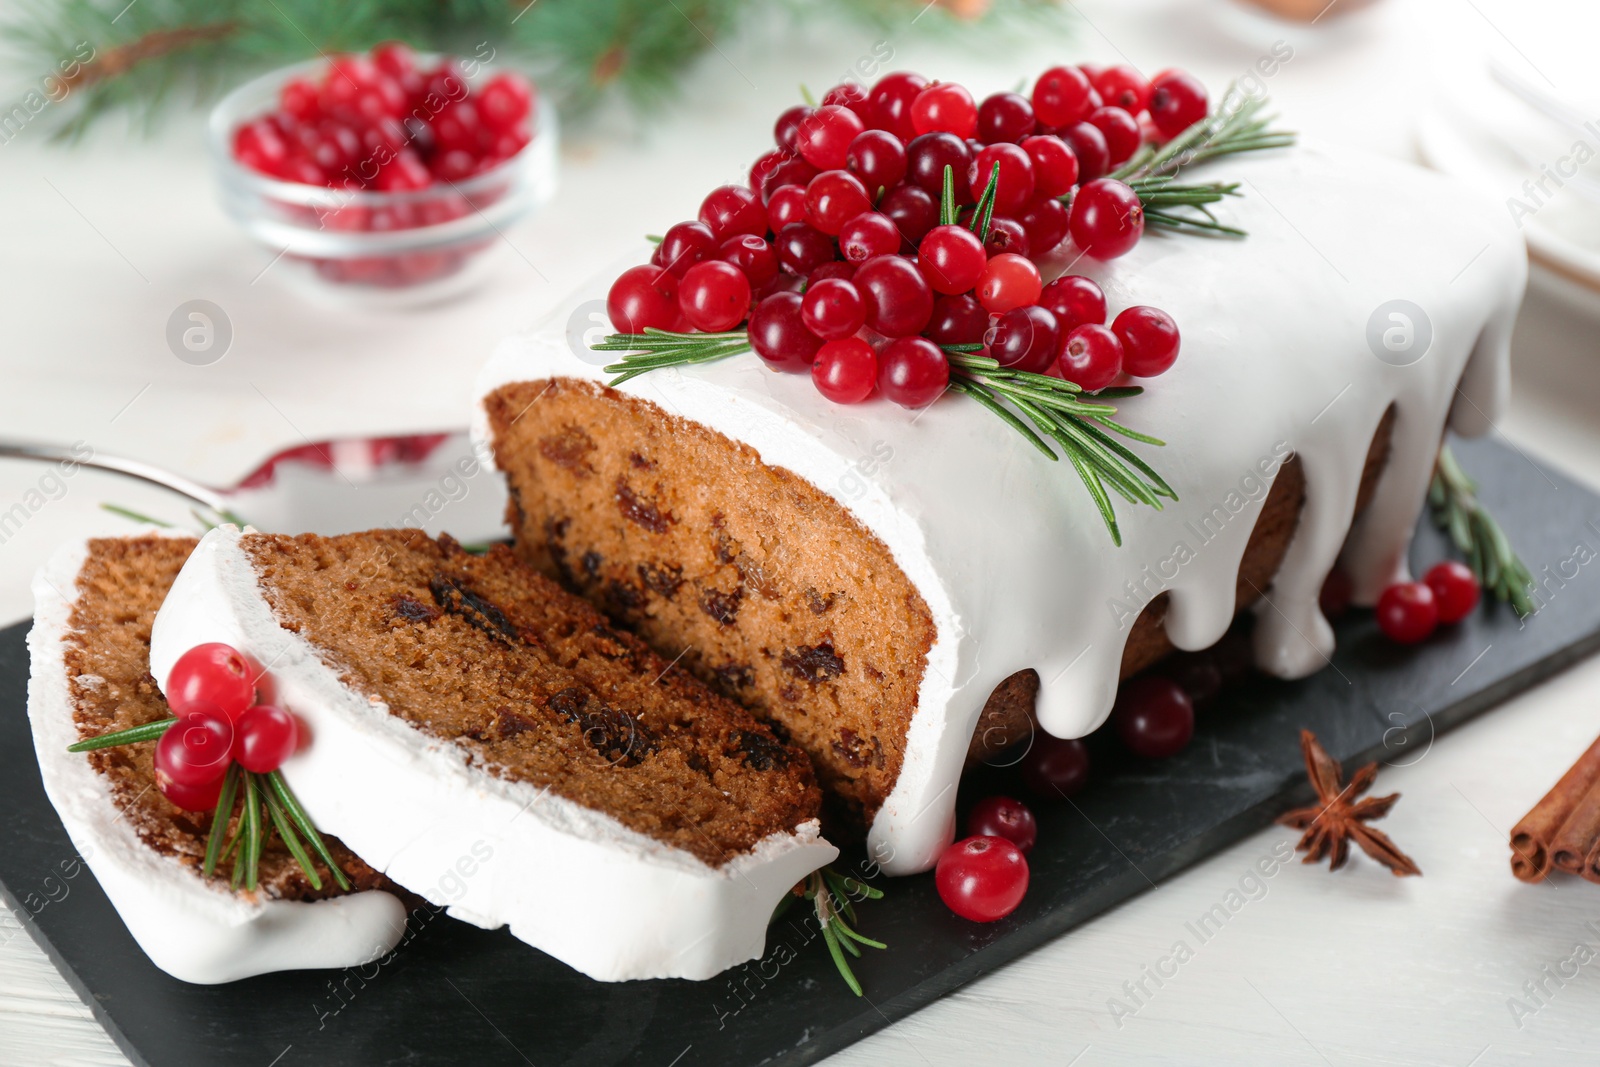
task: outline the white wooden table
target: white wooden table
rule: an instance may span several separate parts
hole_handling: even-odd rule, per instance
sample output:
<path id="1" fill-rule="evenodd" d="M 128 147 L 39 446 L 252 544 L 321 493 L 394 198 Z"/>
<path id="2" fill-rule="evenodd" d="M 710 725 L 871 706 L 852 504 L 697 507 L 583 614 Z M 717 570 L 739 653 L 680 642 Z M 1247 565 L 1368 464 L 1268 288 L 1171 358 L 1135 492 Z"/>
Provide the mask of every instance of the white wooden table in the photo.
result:
<path id="1" fill-rule="evenodd" d="M 1508 42 L 1536 60 L 1546 43 L 1596 29 L 1592 10 L 1485 0 L 1385 0 L 1369 12 L 1327 19 L 1310 33 L 1250 17 L 1226 0 L 1098 0 L 1075 7 L 1076 39 L 1035 32 L 945 40 L 821 21 L 779 39 L 758 28 L 714 52 L 685 82 L 681 103 L 637 126 L 615 115 L 564 151 L 565 188 L 551 211 L 510 231 L 493 283 L 469 300 L 429 310 L 378 314 L 304 302 L 215 208 L 197 117 L 178 117 L 152 142 L 106 130 L 75 150 L 45 146 L 36 128 L 0 147 L 0 202 L 7 204 L 0 264 L 0 434 L 86 442 L 102 452 L 131 454 L 225 485 L 275 449 L 326 436 L 442 428 L 464 423 L 472 373 L 494 342 L 612 258 L 619 243 L 691 214 L 705 188 L 736 176 L 763 147 L 771 120 L 803 81 L 819 91 L 885 40 L 902 66 L 999 89 L 1061 58 L 1127 58 L 1147 70 L 1181 63 L 1215 86 L 1242 72 L 1281 38 L 1296 51 L 1268 85 L 1294 127 L 1327 140 L 1409 157 L 1409 117 L 1427 93 L 1430 65 L 1480 41 Z M 1593 962 L 1559 986 L 1541 973 L 1600 941 L 1600 890 L 1583 882 L 1522 886 L 1507 873 L 1507 829 L 1600 730 L 1600 663 L 1589 662 L 1440 740 L 1414 765 L 1385 771 L 1379 786 L 1405 795 L 1384 826 L 1427 873 L 1401 882 L 1360 857 L 1338 876 L 1292 864 L 1277 871 L 1211 940 L 1195 945 L 1185 925 L 1238 887 L 1257 861 L 1293 838 L 1269 829 L 836 1057 L 839 1064 L 1050 1063 L 1492 1064 L 1569 1055 L 1592 1061 L 1600 988 Z M 1539 290 L 1529 297 L 1516 338 L 1517 399 L 1501 430 L 1519 445 L 1600 487 L 1600 385 L 1590 319 L 1563 300 Z M 127 1062 L 12 917 L 0 912 L 0 1065 L 117 1064 Z M 158 496 L 82 471 L 0 543 L 0 620 L 26 616 L 28 576 L 62 538 L 120 526 L 98 503 L 155 506 Z M 234 324 L 233 348 L 218 364 L 199 368 L 176 360 L 163 341 L 167 315 L 193 297 L 218 302 Z M 39 485 L 39 469 L 0 463 L 0 511 Z M 1157 988 L 1145 972 L 1187 937 L 1194 955 Z M 1549 993 L 1518 1021 L 1508 1002 L 1542 979 Z M 11 67 L 0 81 L 22 87 L 33 73 Z M 1138 1011 L 1115 1018 L 1111 998 Z"/>

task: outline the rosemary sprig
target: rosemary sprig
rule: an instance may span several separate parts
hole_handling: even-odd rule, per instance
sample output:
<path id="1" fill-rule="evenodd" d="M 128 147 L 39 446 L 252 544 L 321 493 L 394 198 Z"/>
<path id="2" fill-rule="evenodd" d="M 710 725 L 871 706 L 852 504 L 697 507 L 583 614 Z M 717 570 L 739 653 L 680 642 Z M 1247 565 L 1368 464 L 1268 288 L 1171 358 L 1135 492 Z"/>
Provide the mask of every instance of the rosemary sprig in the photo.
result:
<path id="1" fill-rule="evenodd" d="M 1002 419 L 1051 460 L 1061 458 L 1045 439 L 1053 441 L 1083 481 L 1116 545 L 1123 543 L 1107 486 L 1129 502 L 1162 509 L 1162 498 L 1177 500 L 1176 492 L 1148 464 L 1105 431 L 1109 430 L 1144 444 L 1160 446 L 1165 442 L 1122 426 L 1112 418 L 1118 410 L 1096 394 L 1084 394 L 1078 385 L 1045 375 L 1002 368 L 996 360 L 963 350 L 973 346 L 950 346 L 946 350 L 952 366 L 951 388 L 973 398 Z M 1136 386 L 1117 390 L 1117 398 L 1138 394 Z M 1026 417 L 1031 427 L 1004 406 L 1002 400 Z"/>
<path id="2" fill-rule="evenodd" d="M 173 717 L 79 741 L 68 747 L 68 752 L 79 753 L 104 748 L 159 739 L 177 719 Z"/>
<path id="3" fill-rule="evenodd" d="M 1174 180 L 1184 168 L 1228 155 L 1289 146 L 1295 142 L 1295 133 L 1270 129 L 1271 118 L 1259 115 L 1267 101 L 1265 97 L 1250 97 L 1240 93 L 1235 82 L 1224 95 L 1218 110 L 1158 148 L 1146 145 L 1110 176 L 1129 184 L 1140 196 L 1146 224 L 1182 233 L 1238 237 L 1247 236 L 1244 230 L 1221 223 L 1206 207 L 1229 196 L 1238 195 L 1239 183 L 1180 184 Z"/>
<path id="4" fill-rule="evenodd" d="M 603 367 L 606 372 L 619 375 L 608 384 L 615 386 L 649 371 L 665 367 L 712 362 L 750 350 L 747 330 L 702 334 L 683 334 L 647 327 L 644 334 L 613 334 L 592 347 L 595 351 L 624 352 L 620 362 Z"/>
<path id="5" fill-rule="evenodd" d="M 324 887 L 302 838 L 326 865 L 341 889 L 348 891 L 352 887 L 321 835 L 278 770 L 263 774 L 245 771 L 238 763 L 231 763 L 224 777 L 208 836 L 202 871 L 208 878 L 238 850 L 238 858 L 232 865 L 230 885 L 255 890 L 259 880 L 259 864 L 264 846 L 271 832 L 275 830 L 315 890 Z M 74 753 L 159 739 L 178 719 L 174 717 L 76 742 L 67 749 Z M 236 801 L 243 795 L 237 830 L 224 846 L 235 813 Z"/>
<path id="6" fill-rule="evenodd" d="M 859 997 L 864 993 L 845 956 L 846 952 L 857 959 L 861 954 L 859 945 L 886 950 L 886 944 L 861 935 L 851 925 L 856 919 L 851 897 L 858 894 L 867 899 L 882 899 L 882 891 L 826 867 L 809 875 L 804 884 L 803 897 L 811 902 L 826 944 L 839 972 L 849 987 Z"/>
<path id="7" fill-rule="evenodd" d="M 1533 613 L 1535 606 L 1529 592 L 1534 583 L 1532 574 L 1513 548 L 1502 528 L 1476 497 L 1478 485 L 1461 467 L 1448 446 L 1443 446 L 1439 453 L 1429 489 L 1428 500 L 1434 523 L 1446 531 L 1483 587 L 1511 606 L 1521 617 Z"/>

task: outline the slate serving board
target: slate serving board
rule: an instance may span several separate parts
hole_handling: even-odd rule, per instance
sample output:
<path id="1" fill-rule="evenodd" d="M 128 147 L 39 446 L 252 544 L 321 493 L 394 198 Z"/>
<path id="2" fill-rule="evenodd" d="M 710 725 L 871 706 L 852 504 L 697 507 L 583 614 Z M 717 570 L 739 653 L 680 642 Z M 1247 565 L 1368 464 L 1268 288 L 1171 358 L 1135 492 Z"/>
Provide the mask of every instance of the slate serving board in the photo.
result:
<path id="1" fill-rule="evenodd" d="M 25 716 L 26 623 L 0 633 L 0 891 L 135 1064 L 233 1063 L 266 1065 L 415 1063 L 724 1065 L 812 1063 L 1088 920 L 1308 800 L 1298 746 L 1298 729 L 1309 726 L 1347 764 L 1374 758 L 1397 764 L 1415 759 L 1437 733 L 1493 706 L 1600 647 L 1600 498 L 1501 443 L 1458 444 L 1458 454 L 1543 586 L 1541 609 L 1522 624 L 1505 608 L 1482 611 L 1416 649 L 1401 649 L 1381 637 L 1368 612 L 1353 612 L 1338 625 L 1339 647 L 1331 668 L 1294 684 L 1256 678 L 1232 688 L 1201 716 L 1196 739 L 1184 753 L 1160 764 L 1141 764 L 1101 737 L 1091 739 L 1094 781 L 1070 803 L 1036 806 L 1041 826 L 1027 899 L 1009 919 L 985 927 L 959 920 L 939 902 L 930 876 L 878 881 L 889 897 L 862 907 L 859 928 L 891 946 L 855 963 L 867 997 L 851 996 L 799 907 L 773 926 L 766 958 L 707 982 L 595 983 L 501 932 L 484 932 L 423 908 L 413 913 L 406 941 L 385 963 L 347 971 L 277 974 L 217 987 L 186 986 L 154 968 L 131 939 L 43 796 Z M 964 788 L 966 803 L 992 788 L 1017 789 L 1007 770 L 982 769 Z M 1417 569 L 1448 555 L 1442 537 L 1425 526 L 1412 552 Z"/>

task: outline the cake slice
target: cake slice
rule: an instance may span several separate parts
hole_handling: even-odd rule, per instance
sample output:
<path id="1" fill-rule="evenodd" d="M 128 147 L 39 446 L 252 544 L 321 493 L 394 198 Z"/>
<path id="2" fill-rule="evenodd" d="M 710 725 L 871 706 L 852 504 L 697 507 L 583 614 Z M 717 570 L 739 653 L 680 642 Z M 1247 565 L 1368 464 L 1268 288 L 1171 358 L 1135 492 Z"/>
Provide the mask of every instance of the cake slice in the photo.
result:
<path id="1" fill-rule="evenodd" d="M 609 610 L 655 646 L 777 723 L 809 751 L 835 811 L 865 830 L 873 857 L 893 874 L 930 868 L 953 835 L 956 785 L 986 704 L 1033 710 L 1048 733 L 1073 738 L 1095 729 L 1111 712 L 1120 676 L 1174 648 L 1197 651 L 1219 640 L 1239 611 L 1256 604 L 1256 662 L 1279 677 L 1301 677 L 1327 664 L 1334 634 L 1317 607 L 1320 587 L 1340 556 L 1364 604 L 1401 573 L 1443 431 L 1483 433 L 1504 405 L 1509 337 L 1527 273 L 1521 240 L 1500 209 L 1447 179 L 1392 161 L 1303 147 L 1194 166 L 1192 181 L 1237 180 L 1239 195 L 1222 206 L 1247 239 L 1206 240 L 1151 232 L 1121 259 L 1072 261 L 1105 289 L 1113 313 L 1136 304 L 1167 310 L 1182 329 L 1183 357 L 1141 395 L 1117 401 L 1119 422 L 1167 442 L 1135 448 L 1177 491 L 1164 508 L 1119 507 L 1123 546 L 1113 545 L 1089 495 L 1066 462 L 1051 463 L 970 397 L 946 396 L 915 413 L 878 398 L 845 407 L 822 398 L 808 375 L 776 373 L 751 354 L 647 372 L 616 386 L 570 324 L 605 294 L 618 272 L 594 280 L 538 329 L 505 342 L 480 377 L 476 433 L 507 477 L 517 553 Z M 1397 328 L 1415 341 L 1404 353 L 1385 347 Z"/>
<path id="2" fill-rule="evenodd" d="M 209 985 L 280 970 L 348 967 L 367 963 L 392 949 L 405 930 L 406 910 L 381 876 L 332 838 L 327 845 L 354 889 L 343 893 L 322 867 L 323 888 L 315 888 L 278 837 L 270 839 L 260 862 L 257 891 L 231 891 L 227 877 L 201 875 L 211 816 L 178 810 L 156 788 L 150 743 L 70 753 L 67 747 L 85 739 L 169 718 L 172 714 L 150 675 L 149 635 L 158 608 L 196 542 L 194 538 L 152 533 L 119 538 L 100 538 L 64 545 L 34 579 L 35 620 L 28 637 L 31 661 L 28 710 L 43 783 L 82 861 L 88 865 L 135 939 L 158 967 L 181 980 Z"/>
<path id="3" fill-rule="evenodd" d="M 156 622 L 151 652 L 155 676 L 163 679 L 181 651 L 205 641 L 225 642 L 269 665 L 284 703 L 302 717 L 316 741 L 281 767 L 311 817 L 397 883 L 447 905 L 451 914 L 485 928 L 508 925 L 513 934 L 596 979 L 705 978 L 760 954 L 773 907 L 800 879 L 838 854 L 818 833 L 819 792 L 806 754 L 634 637 L 615 631 L 597 611 L 497 546 L 481 557 L 415 530 L 384 530 L 334 537 L 272 535 L 222 527 L 206 535 L 179 576 Z"/>

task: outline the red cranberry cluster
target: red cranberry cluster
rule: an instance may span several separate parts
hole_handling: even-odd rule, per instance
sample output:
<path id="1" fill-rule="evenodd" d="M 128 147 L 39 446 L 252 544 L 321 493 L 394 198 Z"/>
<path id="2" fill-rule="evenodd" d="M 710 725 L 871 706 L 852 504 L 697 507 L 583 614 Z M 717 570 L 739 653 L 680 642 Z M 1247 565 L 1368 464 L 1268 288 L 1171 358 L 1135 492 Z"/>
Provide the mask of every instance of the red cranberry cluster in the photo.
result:
<path id="1" fill-rule="evenodd" d="M 1106 260 L 1128 252 L 1143 233 L 1143 209 L 1134 188 L 1103 175 L 1128 160 L 1145 142 L 1169 139 L 1207 115 L 1206 90 L 1188 74 L 1170 70 L 1148 81 L 1130 67 L 1059 67 L 1041 74 L 1030 97 L 998 92 L 978 104 L 965 87 L 906 72 L 889 73 L 869 90 L 853 83 L 835 86 L 818 105 L 785 110 L 774 127 L 776 147 L 754 162 L 748 186 L 722 186 L 705 198 L 697 219 L 668 229 L 650 262 L 623 272 L 610 289 L 608 311 L 617 331 L 730 331 L 747 321 L 750 346 L 773 369 L 810 372 L 820 393 L 838 403 L 860 402 L 876 392 L 906 407 L 922 407 L 943 393 L 951 373 L 942 345 L 979 345 L 1004 367 L 1060 376 L 1093 392 L 1126 373 L 1141 378 L 1163 373 L 1177 357 L 1180 336 L 1170 316 L 1150 306 L 1126 308 L 1108 324 L 1105 296 L 1092 279 L 1072 275 L 1044 285 L 1037 263 L 1069 237 L 1082 253 Z M 940 225 L 940 202 L 948 170 L 962 222 L 968 221 L 998 167 L 991 220 L 981 238 L 966 225 Z"/>
<path id="2" fill-rule="evenodd" d="M 257 685 L 265 675 L 245 655 L 223 643 L 206 643 L 190 649 L 177 660 L 168 679 L 165 696 L 178 721 L 161 734 L 154 751 L 157 786 L 167 799 L 184 810 L 200 812 L 215 809 L 227 770 L 235 760 L 247 771 L 265 774 L 275 770 L 298 747 L 300 731 L 295 717 L 272 703 L 258 703 Z"/>
<path id="3" fill-rule="evenodd" d="M 520 152 L 529 142 L 534 90 L 526 80 L 512 73 L 497 74 L 476 91 L 470 87 L 457 60 L 447 59 L 429 70 L 418 66 L 414 53 L 404 44 L 389 42 L 376 46 L 369 55 L 335 56 L 320 79 L 296 78 L 281 87 L 278 111 L 245 124 L 234 133 L 233 154 L 240 163 L 263 174 L 286 181 L 351 190 L 420 191 L 437 183 L 458 182 L 489 170 Z"/>

